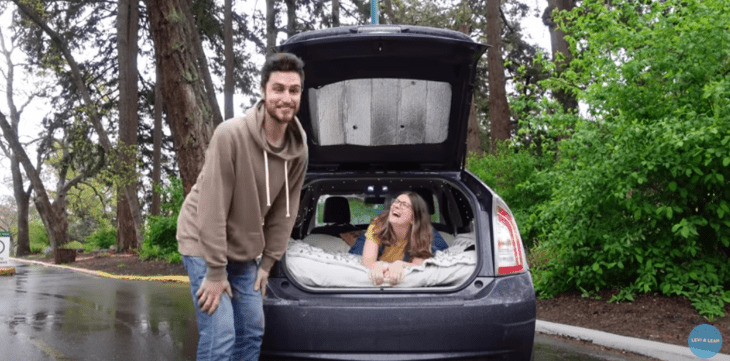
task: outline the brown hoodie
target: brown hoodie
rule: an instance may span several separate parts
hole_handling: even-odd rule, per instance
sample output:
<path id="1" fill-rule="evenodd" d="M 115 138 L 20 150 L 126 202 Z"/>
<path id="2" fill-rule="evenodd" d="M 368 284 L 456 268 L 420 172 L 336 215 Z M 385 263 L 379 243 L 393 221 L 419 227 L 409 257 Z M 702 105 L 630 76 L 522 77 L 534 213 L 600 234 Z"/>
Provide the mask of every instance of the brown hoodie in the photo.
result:
<path id="1" fill-rule="evenodd" d="M 207 264 L 206 278 L 212 281 L 220 281 L 226 278 L 225 267 L 229 259 L 235 261 L 249 261 L 263 253 L 260 267 L 268 272 L 285 251 L 299 207 L 300 193 L 307 167 L 308 155 L 305 133 L 296 116 L 287 128 L 284 148 L 277 153 L 270 146 L 263 129 L 265 106 L 260 102 L 243 117 L 228 120 L 217 127 L 207 149 L 205 162 L 196 182 L 184 202 L 179 216 L 177 229 L 178 249 L 182 255 L 203 257 Z"/>

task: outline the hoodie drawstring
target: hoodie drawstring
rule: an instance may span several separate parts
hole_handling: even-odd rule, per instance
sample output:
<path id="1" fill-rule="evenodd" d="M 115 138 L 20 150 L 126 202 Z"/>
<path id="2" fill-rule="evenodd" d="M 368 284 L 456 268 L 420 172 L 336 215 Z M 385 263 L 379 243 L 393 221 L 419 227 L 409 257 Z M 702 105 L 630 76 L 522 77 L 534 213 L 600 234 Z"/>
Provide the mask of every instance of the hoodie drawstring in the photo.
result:
<path id="1" fill-rule="evenodd" d="M 285 169 L 284 167 L 285 181 L 286 200 L 287 206 L 286 204 L 287 212 L 286 217 L 289 218 L 290 216 L 290 205 L 289 200 L 288 171 L 288 160 L 285 160 Z"/>
<path id="2" fill-rule="evenodd" d="M 286 217 L 289 218 L 290 216 L 290 202 L 289 197 L 288 174 L 288 160 L 285 160 L 284 167 L 285 182 L 286 202 L 286 212 L 287 210 Z M 269 173 L 268 160 L 268 156 L 266 150 L 263 150 L 265 162 L 265 172 L 266 186 L 267 202 L 267 206 L 271 206 L 270 196 Z"/>
<path id="3" fill-rule="evenodd" d="M 268 158 L 267 154 L 265 150 L 263 150 L 265 162 L 265 178 L 266 182 L 267 202 L 267 206 L 271 206 L 270 197 L 269 176 L 268 162 Z"/>

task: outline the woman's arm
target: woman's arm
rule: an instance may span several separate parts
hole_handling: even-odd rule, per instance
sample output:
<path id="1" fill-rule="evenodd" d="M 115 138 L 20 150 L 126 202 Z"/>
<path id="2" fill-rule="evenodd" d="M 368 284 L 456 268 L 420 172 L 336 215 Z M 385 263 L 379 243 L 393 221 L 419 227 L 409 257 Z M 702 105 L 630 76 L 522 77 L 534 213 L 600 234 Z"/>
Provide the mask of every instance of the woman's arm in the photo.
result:
<path id="1" fill-rule="evenodd" d="M 378 244 L 370 238 L 366 238 L 365 244 L 363 249 L 362 260 L 362 265 L 368 268 L 372 268 L 372 266 L 377 263 L 378 249 Z"/>
<path id="2" fill-rule="evenodd" d="M 404 267 L 416 267 L 421 265 L 425 260 L 426 259 L 414 257 L 411 261 L 412 262 L 404 262 Z"/>
<path id="3" fill-rule="evenodd" d="M 390 263 L 392 264 L 401 266 L 402 268 L 415 267 L 419 266 L 426 260 L 422 258 L 412 258 L 414 259 L 410 262 L 400 261 L 400 260 Z"/>
<path id="4" fill-rule="evenodd" d="M 370 238 L 367 238 L 363 249 L 362 262 L 363 266 L 369 269 L 368 276 L 369 280 L 376 286 L 382 285 L 386 277 L 387 267 L 382 263 L 377 261 L 378 251 L 378 244 Z"/>

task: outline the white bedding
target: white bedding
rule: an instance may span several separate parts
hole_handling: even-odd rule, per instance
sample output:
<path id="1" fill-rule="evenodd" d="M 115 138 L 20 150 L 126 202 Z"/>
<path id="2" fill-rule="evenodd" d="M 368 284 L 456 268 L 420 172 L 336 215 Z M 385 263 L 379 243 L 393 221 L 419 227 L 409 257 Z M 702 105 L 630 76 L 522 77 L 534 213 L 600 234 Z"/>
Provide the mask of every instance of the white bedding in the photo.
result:
<path id="1" fill-rule="evenodd" d="M 341 250 L 326 250 L 316 246 L 317 242 L 312 243 L 291 239 L 286 254 L 285 265 L 291 275 L 299 282 L 307 286 L 314 287 L 375 287 L 368 279 L 367 275 L 368 271 L 361 263 L 361 256 L 351 254 Z M 420 266 L 406 269 L 403 282 L 395 287 L 401 288 L 439 286 L 452 286 L 462 283 L 473 274 L 477 261 L 475 251 L 463 251 L 468 247 L 475 244 L 474 233 L 458 235 L 447 250 L 437 252 Z M 383 285 L 389 287 L 389 282 Z"/>

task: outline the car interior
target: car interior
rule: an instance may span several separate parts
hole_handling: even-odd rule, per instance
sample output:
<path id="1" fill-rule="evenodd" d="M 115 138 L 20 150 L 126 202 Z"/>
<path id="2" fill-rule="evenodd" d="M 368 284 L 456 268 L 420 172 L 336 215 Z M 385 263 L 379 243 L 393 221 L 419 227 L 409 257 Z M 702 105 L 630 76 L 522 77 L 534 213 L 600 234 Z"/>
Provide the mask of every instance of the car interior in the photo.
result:
<path id="1" fill-rule="evenodd" d="M 447 180 L 436 178 L 429 179 L 417 178 L 389 178 L 382 177 L 359 179 L 321 179 L 306 184 L 302 191 L 300 209 L 285 262 L 295 279 L 300 274 L 307 273 L 306 279 L 300 281 L 309 286 L 357 287 L 348 279 L 340 283 L 333 281 L 332 274 L 340 274 L 343 278 L 352 268 L 360 265 L 360 256 L 347 253 L 355 241 L 368 227 L 372 219 L 389 208 L 393 200 L 404 191 L 414 191 L 425 200 L 431 215 L 432 224 L 449 246 L 452 254 L 439 256 L 445 260 L 450 256 L 456 257 L 463 252 L 475 249 L 474 212 L 466 196 L 458 186 Z M 453 284 L 470 275 L 475 266 L 475 260 L 471 260 L 459 272 L 459 280 L 442 277 L 442 281 Z M 445 285 L 434 280 L 435 284 L 419 284 L 415 286 Z M 317 278 L 318 271 L 322 271 L 322 280 Z M 367 281 L 366 271 L 360 279 Z M 446 260 L 444 264 L 454 263 Z"/>

